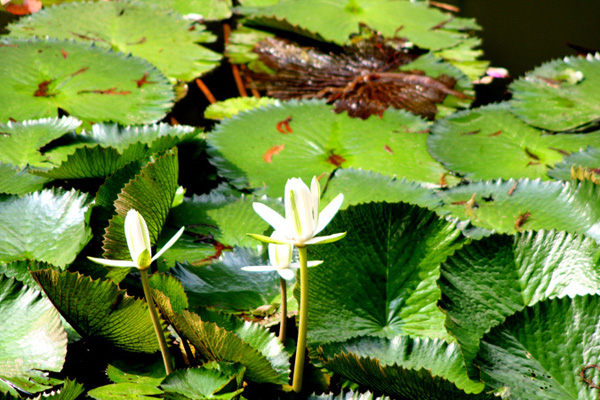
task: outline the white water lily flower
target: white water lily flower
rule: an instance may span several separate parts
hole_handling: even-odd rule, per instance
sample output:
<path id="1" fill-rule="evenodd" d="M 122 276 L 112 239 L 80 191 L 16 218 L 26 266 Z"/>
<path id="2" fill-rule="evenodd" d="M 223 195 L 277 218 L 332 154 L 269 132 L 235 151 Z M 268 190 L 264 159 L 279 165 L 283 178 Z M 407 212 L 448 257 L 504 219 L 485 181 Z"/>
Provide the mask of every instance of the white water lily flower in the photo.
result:
<path id="1" fill-rule="evenodd" d="M 268 246 L 268 250 L 270 266 L 252 266 L 242 267 L 242 270 L 257 272 L 272 271 L 277 271 L 282 278 L 286 280 L 292 280 L 295 276 L 295 270 L 300 267 L 299 263 L 292 262 L 292 256 L 293 246 L 290 244 L 278 244 L 270 243 Z M 280 241 L 285 239 L 283 235 L 276 231 L 270 237 Z M 322 263 L 324 261 L 308 261 L 308 267 L 316 266 Z"/>
<path id="2" fill-rule="evenodd" d="M 249 234 L 250 236 L 267 243 L 283 244 L 287 243 L 302 247 L 307 245 L 334 242 L 344 237 L 346 232 L 320 237 L 316 237 L 329 223 L 340 208 L 343 201 L 343 193 L 337 196 L 319 213 L 320 197 L 320 188 L 317 178 L 313 177 L 310 188 L 299 178 L 292 178 L 287 181 L 285 188 L 285 218 L 278 213 L 262 203 L 253 203 L 254 210 L 277 231 L 282 234 L 282 239 L 277 239 L 255 234 Z"/>
<path id="3" fill-rule="evenodd" d="M 125 217 L 124 226 L 126 240 L 132 260 L 114 260 L 88 257 L 91 261 L 108 266 L 115 267 L 135 267 L 141 270 L 148 269 L 153 261 L 157 259 L 178 240 L 184 230 L 183 226 L 156 255 L 152 256 L 150 237 L 147 225 L 142 215 L 134 209 L 130 209 Z"/>

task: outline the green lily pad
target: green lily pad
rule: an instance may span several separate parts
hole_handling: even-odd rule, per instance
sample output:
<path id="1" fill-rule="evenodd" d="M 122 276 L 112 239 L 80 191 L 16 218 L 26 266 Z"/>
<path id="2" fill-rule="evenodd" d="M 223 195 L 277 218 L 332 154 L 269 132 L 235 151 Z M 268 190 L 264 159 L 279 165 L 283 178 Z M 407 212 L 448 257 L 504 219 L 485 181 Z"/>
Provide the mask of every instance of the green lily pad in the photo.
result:
<path id="1" fill-rule="evenodd" d="M 600 171 L 600 148 L 589 147 L 574 153 L 573 153 L 565 157 L 562 162 L 557 163 L 554 168 L 548 171 L 548 175 L 553 178 L 567 181 L 571 179 L 571 171 L 573 167 L 581 167 L 597 175 Z"/>
<path id="2" fill-rule="evenodd" d="M 30 174 L 28 168 L 21 168 L 13 165 L 0 162 L 0 193 L 12 194 L 17 195 L 21 195 L 41 190 L 45 184 L 50 179 Z"/>
<path id="3" fill-rule="evenodd" d="M 190 126 L 171 126 L 163 123 L 148 126 L 134 127 L 122 127 L 116 124 L 95 124 L 90 131 L 85 131 L 77 136 L 77 143 L 62 147 L 49 152 L 54 159 L 60 160 L 60 164 L 54 168 L 46 170 L 37 169 L 33 171 L 36 175 L 56 179 L 79 179 L 93 177 L 107 177 L 131 162 L 146 159 L 153 154 L 159 153 L 188 140 L 195 138 L 198 133 Z"/>
<path id="4" fill-rule="evenodd" d="M 195 400 L 216 399 L 232 399 L 238 395 L 243 391 L 242 385 L 245 368 L 240 365 L 229 365 L 225 363 L 210 362 L 205 364 L 198 368 L 191 368 L 175 371 L 166 377 L 160 385 L 163 390 L 167 393 L 175 393 L 189 399 Z"/>
<path id="5" fill-rule="evenodd" d="M 471 381 L 467 376 L 459 346 L 437 339 L 415 339 L 405 336 L 397 336 L 390 339 L 361 337 L 345 342 L 329 343 L 318 348 L 319 355 L 325 367 L 351 380 L 367 387 L 401 399 L 464 399 L 492 399 L 493 395 L 481 393 L 484 388 L 483 383 Z"/>
<path id="6" fill-rule="evenodd" d="M 131 382 L 124 382 L 102 386 L 93 389 L 88 392 L 88 396 L 98 400 L 155 400 L 157 395 L 163 394 L 162 390 L 151 384 Z"/>
<path id="7" fill-rule="evenodd" d="M 165 77 L 147 61 L 93 45 L 55 39 L 37 39 L 5 38 L 0 41 L 0 57 L 3 61 L 3 67 L 0 71 L 0 121 L 33 119 L 58 116 L 60 109 L 79 119 L 91 122 L 98 122 L 111 120 L 125 125 L 151 123 L 161 119 L 171 107 L 174 99 L 174 92 Z M 139 85 L 144 80 L 155 83 Z"/>
<path id="8" fill-rule="evenodd" d="M 191 24 L 179 15 L 138 3 L 126 1 L 112 1 L 110 2 L 81 2 L 69 3 L 43 9 L 39 12 L 21 19 L 7 27 L 10 32 L 9 37 L 18 37 L 23 38 L 47 36 L 60 39 L 70 39 L 84 43 L 94 42 L 97 46 L 143 58 L 153 64 L 169 78 L 190 81 L 216 67 L 219 63 L 221 55 L 196 44 L 212 42 L 216 39 L 200 24 Z M 147 76 L 143 79 L 140 75 L 137 85 L 145 89 L 159 83 Z"/>
<path id="9" fill-rule="evenodd" d="M 359 26 L 363 24 L 389 37 L 401 35 L 422 48 L 439 49 L 455 46 L 468 36 L 460 30 L 474 28 L 472 21 L 456 17 L 455 25 L 449 28 L 443 25 L 453 19 L 436 9 L 430 8 L 421 2 L 382 0 L 354 0 L 330 2 L 319 0 L 304 0 L 300 2 L 289 0 L 283 0 L 274 5 L 262 7 L 238 7 L 237 11 L 245 15 L 252 24 L 306 33 L 339 44 L 347 44 L 351 35 L 359 33 Z"/>
<path id="10" fill-rule="evenodd" d="M 32 393 L 40 392 L 53 386 L 57 381 L 48 376 L 48 372 L 60 372 L 65 360 L 67 348 L 67 335 L 61 324 L 58 314 L 47 299 L 43 298 L 38 290 L 27 286 L 13 279 L 0 274 L 0 323 L 3 328 L 0 333 L 0 393 L 10 393 L 17 396 L 16 388 Z"/>
<path id="11" fill-rule="evenodd" d="M 149 360 L 137 360 L 132 362 L 121 359 L 117 359 L 109 364 L 106 370 L 107 377 L 114 383 L 141 383 L 156 386 L 160 385 L 166 374 L 162 357 L 157 354 L 153 362 Z"/>
<path id="12" fill-rule="evenodd" d="M 255 98 L 257 97 L 237 97 L 218 102 L 214 104 L 209 105 L 205 111 L 204 117 L 208 119 L 222 120 L 226 118 L 230 118 L 238 113 L 271 104 L 279 104 L 279 100 L 267 97 Z"/>
<path id="13" fill-rule="evenodd" d="M 515 114 L 529 124 L 552 131 L 564 131 L 574 129 L 600 119 L 600 94 L 597 89 L 600 82 L 600 54 L 590 55 L 586 58 L 580 57 L 567 57 L 562 60 L 556 60 L 542 65 L 511 84 L 510 88 L 513 93 L 511 108 Z"/>
<path id="14" fill-rule="evenodd" d="M 84 338 L 93 338 L 106 341 L 122 349 L 133 352 L 154 353 L 160 349 L 156 338 L 146 302 L 129 296 L 115 284 L 109 281 L 93 280 L 85 276 L 67 271 L 60 273 L 54 270 L 40 270 L 31 273 L 55 306 L 71 326 Z"/>
<path id="15" fill-rule="evenodd" d="M 600 333 L 598 329 L 598 321 L 600 317 L 600 296 L 588 296 L 547 300 L 536 304 L 510 317 L 501 325 L 493 329 L 483 338 L 476 362 L 481 368 L 484 381 L 493 389 L 501 389 L 510 394 L 510 398 L 517 400 L 536 399 L 545 400 L 596 399 L 598 395 L 596 385 L 598 356 L 597 349 L 600 345 Z"/>
<path id="16" fill-rule="evenodd" d="M 238 188 L 266 188 L 267 195 L 274 197 L 282 196 L 285 184 L 289 177 L 300 177 L 306 181 L 339 168 L 358 168 L 430 185 L 453 185 L 458 181 L 430 157 L 426 147 L 428 127 L 425 121 L 407 112 L 399 110 L 387 110 L 382 117 L 360 120 L 332 112 L 332 107 L 317 101 L 292 101 L 279 105 L 270 105 L 239 114 L 221 122 L 208 138 L 209 152 L 220 173 L 227 178 Z"/>
<path id="17" fill-rule="evenodd" d="M 266 257 L 259 257 L 254 250 L 236 247 L 232 252 L 225 253 L 221 260 L 205 266 L 195 266 L 188 264 L 179 264 L 171 272 L 184 286 L 192 308 L 209 306 L 229 312 L 251 311 L 261 306 L 273 304 L 279 297 L 280 280 L 278 274 L 274 272 L 268 273 L 257 273 L 240 270 L 243 267 L 254 265 L 267 265 Z"/>
<path id="18" fill-rule="evenodd" d="M 489 65 L 489 61 L 479 60 L 479 57 L 483 56 L 483 51 L 475 48 L 481 46 L 482 39 L 475 37 L 470 37 L 453 47 L 439 50 L 432 53 L 436 56 L 442 58 L 462 71 L 471 81 L 475 81 L 484 75 Z"/>
<path id="19" fill-rule="evenodd" d="M 479 374 L 472 362 L 479 349 L 479 341 L 490 328 L 503 322 L 505 318 L 526 307 L 549 298 L 590 294 L 600 294 L 600 263 L 597 256 L 600 249 L 594 241 L 581 235 L 572 235 L 565 232 L 542 231 L 525 233 L 514 236 L 494 236 L 470 243 L 459 250 L 442 263 L 439 284 L 443 296 L 439 305 L 446 314 L 446 327 L 451 334 L 456 337 L 466 361 L 470 374 L 477 378 Z"/>
<path id="20" fill-rule="evenodd" d="M 289 355 L 277 338 L 266 329 L 257 324 L 243 321 L 227 316 L 214 313 L 201 316 L 185 310 L 180 313 L 174 312 L 167 297 L 161 293 L 155 291 L 154 294 L 157 304 L 165 316 L 183 338 L 187 339 L 203 357 L 211 361 L 223 361 L 242 364 L 246 369 L 246 380 L 262 383 L 287 384 L 289 377 Z"/>
<path id="21" fill-rule="evenodd" d="M 497 181 L 477 182 L 438 193 L 445 205 L 435 211 L 441 214 L 448 215 L 464 221 L 469 220 L 472 225 L 501 233 L 513 234 L 526 230 L 560 230 L 578 234 L 583 234 L 600 241 L 600 209 L 595 205 L 600 203 L 600 187 L 589 181 L 551 182 L 533 181 L 526 179 L 517 181 L 512 179 L 508 181 Z"/>
<path id="22" fill-rule="evenodd" d="M 238 27 L 232 31 L 228 42 L 225 47 L 225 55 L 232 64 L 248 64 L 249 68 L 253 70 L 254 62 L 258 61 L 258 54 L 253 51 L 256 44 L 261 41 L 268 38 L 274 37 L 274 35 L 263 31 L 243 26 Z"/>
<path id="23" fill-rule="evenodd" d="M 432 128 L 432 134 L 428 139 L 428 149 L 435 159 L 451 170 L 460 173 L 470 180 L 537 178 L 547 179 L 547 169 L 563 159 L 564 155 L 588 146 L 600 147 L 600 131 L 583 134 L 544 134 L 524 123 L 513 115 L 506 103 L 493 105 L 454 114 L 445 119 L 437 120 Z"/>
<path id="24" fill-rule="evenodd" d="M 124 225 L 125 216 L 130 209 L 134 209 L 141 213 L 147 223 L 151 244 L 156 244 L 168 215 L 177 189 L 178 169 L 178 157 L 176 148 L 158 157 L 144 166 L 139 175 L 125 185 L 115 202 L 116 215 L 110 220 L 104 237 L 103 246 L 105 258 L 120 260 L 132 260 L 125 236 Z"/>
<path id="25" fill-rule="evenodd" d="M 72 262 L 91 237 L 90 229 L 86 225 L 86 215 L 88 211 L 88 199 L 86 195 L 73 190 L 68 192 L 56 189 L 27 194 L 21 197 L 11 196 L 0 197 L 0 263 L 29 259 L 46 262 L 59 267 L 63 267 Z"/>
<path id="26" fill-rule="evenodd" d="M 232 0 L 141 0 L 140 2 L 147 4 L 151 4 L 154 6 L 173 9 L 178 13 L 185 16 L 187 19 L 207 21 L 223 20 L 232 16 Z"/>
<path id="27" fill-rule="evenodd" d="M 436 282 L 439 277 L 439 265 L 449 255 L 462 246 L 464 240 L 455 225 L 440 218 L 433 212 L 405 204 L 370 203 L 351 207 L 344 211 L 340 211 L 324 231 L 323 235 L 347 231 L 344 239 L 331 244 L 309 247 L 309 259 L 324 260 L 324 264 L 308 269 L 309 300 L 308 339 L 312 344 L 343 340 L 361 335 L 382 336 L 389 337 L 401 334 L 419 337 L 450 338 L 443 327 L 444 315 L 436 306 L 441 294 Z"/>

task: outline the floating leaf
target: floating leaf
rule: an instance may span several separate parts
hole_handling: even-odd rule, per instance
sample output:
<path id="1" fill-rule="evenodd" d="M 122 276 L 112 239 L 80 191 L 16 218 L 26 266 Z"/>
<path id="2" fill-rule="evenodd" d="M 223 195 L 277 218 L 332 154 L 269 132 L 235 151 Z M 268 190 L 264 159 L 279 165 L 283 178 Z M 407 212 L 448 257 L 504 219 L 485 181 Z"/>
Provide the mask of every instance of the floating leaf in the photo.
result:
<path id="1" fill-rule="evenodd" d="M 116 124 L 95 124 L 89 132 L 85 131 L 78 136 L 78 143 L 63 150 L 59 148 L 52 153 L 60 152 L 65 159 L 58 167 L 48 170 L 35 170 L 34 174 L 55 179 L 79 179 L 91 177 L 107 177 L 131 162 L 145 159 L 153 154 L 167 150 L 187 140 L 193 139 L 198 133 L 191 127 L 178 125 L 172 126 L 165 124 L 160 124 L 138 127 L 121 127 Z"/>
<path id="2" fill-rule="evenodd" d="M 325 260 L 323 264 L 308 270 L 309 299 L 308 340 L 313 343 L 343 340 L 361 335 L 382 336 L 392 336 L 401 334 L 425 337 L 450 338 L 443 327 L 444 316 L 436 305 L 440 297 L 440 291 L 436 283 L 439 276 L 439 264 L 463 244 L 460 233 L 455 225 L 440 218 L 430 211 L 405 204 L 372 203 L 353 207 L 339 212 L 323 233 L 348 231 L 344 239 L 326 246 L 310 246 L 309 259 Z"/>
<path id="3" fill-rule="evenodd" d="M 600 149 L 598 148 L 590 147 L 575 153 L 573 153 L 565 157 L 562 162 L 556 164 L 553 169 L 548 171 L 548 175 L 553 178 L 567 181 L 571 179 L 572 174 L 571 171 L 573 167 L 581 167 L 596 175 L 600 174 Z"/>
<path id="4" fill-rule="evenodd" d="M 60 109 L 82 120 L 96 122 L 111 120 L 125 125 L 149 123 L 161 119 L 171 107 L 174 96 L 173 90 L 163 75 L 147 61 L 104 49 L 98 46 L 54 39 L 37 39 L 5 38 L 0 41 L 0 57 L 3 61 L 3 68 L 0 72 L 0 121 L 32 119 L 57 116 Z M 137 82 L 144 77 L 155 84 L 138 87 Z"/>
<path id="5" fill-rule="evenodd" d="M 158 398 L 154 396 L 163 394 L 162 390 L 153 385 L 145 383 L 128 382 L 124 382 L 98 387 L 93 389 L 88 392 L 88 396 L 98 400 L 153 400 Z"/>
<path id="6" fill-rule="evenodd" d="M 556 60 L 545 64 L 535 69 L 513 83 L 510 88 L 513 93 L 511 108 L 515 114 L 529 124 L 552 131 L 562 131 L 574 129 L 600 119 L 600 111 L 597 105 L 600 99 L 597 88 L 600 83 L 600 54 L 595 56 L 589 55 L 585 58 L 581 57 L 567 57 L 563 60 Z"/>
<path id="7" fill-rule="evenodd" d="M 154 65 L 169 78 L 190 81 L 216 67 L 222 56 L 195 43 L 213 42 L 215 37 L 206 31 L 202 24 L 191 24 L 179 15 L 128 1 L 112 1 L 110 2 L 83 2 L 67 3 L 45 9 L 27 18 L 23 18 L 7 27 L 10 32 L 9 37 L 41 37 L 48 36 L 60 39 L 71 39 L 85 43 L 94 43 L 100 47 L 108 48 L 145 59 Z M 146 89 L 161 82 L 146 73 L 139 76 L 134 83 L 141 89 Z M 73 56 L 65 48 L 63 55 L 66 58 Z"/>
<path id="8" fill-rule="evenodd" d="M 140 360 L 141 357 L 137 356 L 135 361 L 131 361 L 122 359 L 117 359 L 107 366 L 106 374 L 111 381 L 115 383 L 123 383 L 127 382 L 136 383 L 140 383 L 157 386 L 162 382 L 166 375 L 164 364 L 162 357 L 155 357 L 151 360 Z"/>
<path id="9" fill-rule="evenodd" d="M 221 260 L 205 266 L 195 266 L 188 264 L 180 264 L 170 271 L 184 286 L 192 308 L 212 306 L 224 311 L 235 312 L 253 310 L 261 306 L 273 304 L 279 297 L 280 282 L 278 273 L 254 273 L 240 270 L 244 267 L 254 265 L 267 265 L 266 257 L 258 257 L 254 250 L 235 247 L 232 252 L 225 253 Z"/>
<path id="10" fill-rule="evenodd" d="M 303 48 L 277 38 L 270 38 L 257 43 L 253 50 L 259 55 L 258 60 L 269 70 L 274 72 L 248 72 L 254 86 L 267 91 L 268 96 L 286 100 L 295 98 L 304 99 L 325 99 L 330 104 L 334 104 L 336 113 L 347 112 L 350 116 L 365 119 L 372 115 L 381 116 L 387 108 L 404 109 L 428 119 L 433 119 L 437 112 L 437 104 L 442 102 L 448 95 L 464 99 L 469 96 L 454 89 L 457 79 L 451 74 L 438 73 L 430 74 L 411 66 L 400 72 L 399 67 L 405 66 L 421 56 L 422 51 L 405 48 L 406 41 L 398 38 L 388 39 L 371 32 L 369 37 L 354 41 L 339 55 L 323 53 L 313 48 Z"/>
<path id="11" fill-rule="evenodd" d="M 7 392 L 17 395 L 15 388 L 29 392 L 34 393 L 50 388 L 56 383 L 54 379 L 49 378 L 47 371 L 60 372 L 65 360 L 67 348 L 67 336 L 61 324 L 58 314 L 47 299 L 43 298 L 38 290 L 24 285 L 14 279 L 9 279 L 0 273 L 0 324 L 3 328 L 0 332 L 0 386 L 0 393 Z"/>
<path id="12" fill-rule="evenodd" d="M 239 363 L 245 367 L 247 380 L 259 383 L 268 383 L 283 384 L 287 383 L 289 376 L 289 355 L 284 349 L 278 339 L 266 329 L 256 324 L 217 314 L 211 314 L 200 316 L 185 310 L 180 314 L 173 311 L 168 298 L 159 292 L 154 292 L 157 303 L 161 310 L 181 336 L 189 341 L 204 358 L 213 361 L 223 361 Z"/>
<path id="13" fill-rule="evenodd" d="M 331 343 L 321 346 L 318 350 L 325 367 L 346 378 L 370 388 L 401 399 L 482 399 L 493 398 L 493 395 L 466 395 L 481 393 L 484 387 L 482 383 L 468 380 L 459 346 L 437 339 L 415 339 L 405 336 L 397 336 L 390 339 L 362 337 L 345 342 Z"/>
<path id="14" fill-rule="evenodd" d="M 180 14 L 184 15 L 186 19 L 207 21 L 222 20 L 231 17 L 232 13 L 231 9 L 232 5 L 232 0 L 141 0 L 142 3 L 151 4 L 154 6 L 173 9 Z M 193 26 L 198 26 L 197 24 Z"/>
<path id="15" fill-rule="evenodd" d="M 542 400 L 597 399 L 597 374 L 598 354 L 597 349 L 600 345 L 600 334 L 598 327 L 600 305 L 599 296 L 589 296 L 548 300 L 536 304 L 510 317 L 501 325 L 493 329 L 483 338 L 476 362 L 481 368 L 484 381 L 492 388 L 497 390 L 503 388 L 514 400 L 538 399 Z"/>
<path id="16" fill-rule="evenodd" d="M 37 176 L 29 173 L 28 168 L 20 168 L 13 165 L 0 162 L 0 193 L 3 193 L 19 195 L 25 194 L 41 190 L 48 179 L 43 177 Z"/>
<path id="17" fill-rule="evenodd" d="M 434 55 L 442 58 L 462 71 L 472 82 L 484 75 L 489 65 L 489 62 L 477 59 L 483 54 L 483 51 L 479 49 L 474 49 L 481 45 L 482 39 L 474 37 L 470 37 L 453 47 L 440 50 L 434 52 Z"/>
<path id="18" fill-rule="evenodd" d="M 168 151 L 163 155 L 148 163 L 134 179 L 125 185 L 115 202 L 116 214 L 110 221 L 105 234 L 103 245 L 105 258 L 126 260 L 130 260 L 131 256 L 125 239 L 124 220 L 127 213 L 130 209 L 134 209 L 141 213 L 145 219 L 149 232 L 152 246 L 156 243 L 168 215 L 177 188 L 178 170 L 177 149 Z"/>
<path id="19" fill-rule="evenodd" d="M 449 332 L 456 337 L 466 360 L 470 372 L 475 378 L 478 374 L 472 362 L 479 348 L 479 341 L 491 327 L 503 322 L 505 318 L 526 307 L 549 298 L 600 293 L 600 264 L 597 258 L 599 247 L 593 240 L 580 235 L 570 235 L 565 232 L 541 231 L 508 236 L 494 236 L 473 242 L 459 250 L 442 263 L 439 285 L 442 292 L 442 299 L 439 305 L 446 314 L 446 326 Z"/>
<path id="20" fill-rule="evenodd" d="M 148 307 L 145 301 L 136 299 L 128 295 L 115 284 L 109 281 L 93 280 L 85 276 L 67 271 L 60 273 L 53 270 L 42 270 L 31 272 L 33 276 L 57 309 L 69 323 L 80 335 L 86 338 L 93 338 L 107 341 L 120 348 L 128 351 L 137 352 L 153 353 L 159 350 L 153 326 L 149 316 Z"/>
<path id="21" fill-rule="evenodd" d="M 177 370 L 167 376 L 161 384 L 161 388 L 167 393 L 175 393 L 189 399 L 197 400 L 212 399 L 232 399 L 243 391 L 242 385 L 245 368 L 240 365 L 229 365 L 225 363 L 210 362 L 205 364 L 198 368 L 190 368 L 183 370 Z"/>
<path id="22" fill-rule="evenodd" d="M 449 169 L 464 175 L 471 180 L 538 178 L 546 179 L 547 168 L 562 160 L 564 155 L 588 146 L 600 146 L 600 131 L 583 134 L 544 134 L 515 118 L 506 104 L 488 106 L 454 114 L 445 119 L 437 120 L 428 139 L 428 148 L 433 157 Z"/>
<path id="23" fill-rule="evenodd" d="M 417 183 L 371 172 L 349 168 L 337 170 L 327 183 L 326 190 L 321 199 L 322 204 L 327 204 L 341 192 L 344 196 L 343 209 L 353 205 L 372 202 L 385 202 L 392 203 L 403 202 L 420 206 L 424 208 L 433 209 L 441 204 L 441 199 L 435 195 L 433 190 L 428 189 Z"/>
<path id="24" fill-rule="evenodd" d="M 237 97 L 218 102 L 214 104 L 209 105 L 205 111 L 204 117 L 208 119 L 222 120 L 226 118 L 230 118 L 238 113 L 270 104 L 279 104 L 278 100 L 267 97 L 256 98 L 258 97 Z"/>
<path id="25" fill-rule="evenodd" d="M 88 209 L 88 201 L 87 196 L 76 191 L 65 191 L 54 189 L 29 194 L 21 197 L 7 196 L 0 198 L 0 262 L 7 262 L 19 260 L 30 259 L 49 263 L 56 266 L 63 267 L 72 262 L 91 237 L 91 233 L 85 222 Z"/>
<path id="26" fill-rule="evenodd" d="M 506 181 L 498 181 L 478 182 L 451 189 L 439 194 L 445 204 L 437 213 L 448 213 L 452 216 L 464 221 L 470 220 L 471 224 L 501 233 L 513 234 L 523 230 L 562 230 L 572 233 L 584 234 L 600 241 L 600 209 L 594 205 L 600 204 L 600 187 L 590 182 L 548 182 L 524 180 L 512 180 Z"/>
<path id="27" fill-rule="evenodd" d="M 423 48 L 438 49 L 455 46 L 468 36 L 459 30 L 473 28 L 473 24 L 467 20 L 456 18 L 459 22 L 453 27 L 448 28 L 443 26 L 453 19 L 434 8 L 427 8 L 423 2 L 396 1 L 390 0 L 357 0 L 328 2 L 317 0 L 304 0 L 300 2 L 289 0 L 283 0 L 272 6 L 258 7 L 239 7 L 238 11 L 249 19 L 248 23 L 310 34 L 341 45 L 347 43 L 353 34 L 359 33 L 359 27 L 363 24 L 387 37 L 401 36 Z M 467 21 L 469 27 L 460 25 Z"/>
<path id="28" fill-rule="evenodd" d="M 252 110 L 223 121 L 211 134 L 208 139 L 212 161 L 223 175 L 239 188 L 258 188 L 266 186 L 267 196 L 278 197 L 282 195 L 287 178 L 293 176 L 302 178 L 306 181 L 339 168 L 360 168 L 383 174 L 431 185 L 451 185 L 457 182 L 456 178 L 446 175 L 447 171 L 431 158 L 426 149 L 428 126 L 422 119 L 403 111 L 387 110 L 382 117 L 359 120 L 331 112 L 332 107 L 313 101 L 291 101 L 281 105 L 271 105 Z M 264 156 L 272 146 L 286 146 L 279 154 L 273 155 L 271 163 L 265 162 Z"/>

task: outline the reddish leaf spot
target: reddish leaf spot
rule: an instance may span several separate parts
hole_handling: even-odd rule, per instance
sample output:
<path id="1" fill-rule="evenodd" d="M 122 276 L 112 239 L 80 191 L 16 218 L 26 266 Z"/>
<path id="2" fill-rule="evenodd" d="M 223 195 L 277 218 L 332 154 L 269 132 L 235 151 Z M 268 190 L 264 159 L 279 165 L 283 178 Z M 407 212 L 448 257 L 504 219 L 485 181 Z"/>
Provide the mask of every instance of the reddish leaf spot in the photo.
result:
<path id="1" fill-rule="evenodd" d="M 41 82 L 38 86 L 37 90 L 34 92 L 34 96 L 37 97 L 50 97 L 55 95 L 52 93 L 48 93 L 49 85 L 54 80 L 48 80 Z"/>
<path id="2" fill-rule="evenodd" d="M 115 87 L 103 90 L 87 90 L 79 91 L 78 94 L 84 94 L 89 93 L 107 95 L 127 95 L 131 93 L 130 91 L 117 91 Z"/>
<path id="3" fill-rule="evenodd" d="M 133 45 L 144 44 L 142 43 L 146 42 L 146 37 L 142 37 L 136 42 L 127 43 L 127 45 Z"/>
<path id="4" fill-rule="evenodd" d="M 589 169 L 589 171 L 596 174 L 600 174 L 600 168 L 592 168 L 594 169 Z"/>
<path id="5" fill-rule="evenodd" d="M 60 50 L 60 51 L 63 57 L 63 59 L 67 59 L 68 57 L 68 53 L 63 49 Z"/>
<path id="6" fill-rule="evenodd" d="M 539 157 L 533 153 L 527 148 L 525 146 L 525 149 L 524 149 L 527 156 L 535 160 L 539 161 Z"/>
<path id="7" fill-rule="evenodd" d="M 286 120 L 281 121 L 276 124 L 276 128 L 281 134 L 293 133 L 293 131 L 290 126 L 289 124 L 293 118 L 290 116 L 285 119 Z"/>
<path id="8" fill-rule="evenodd" d="M 515 223 L 515 229 L 520 232 L 523 225 L 528 221 L 531 216 L 531 213 L 528 211 L 524 213 L 519 215 L 516 220 Z"/>
<path id="9" fill-rule="evenodd" d="M 498 130 L 498 131 L 492 133 L 487 136 L 490 137 L 491 137 L 500 135 L 502 132 L 502 130 Z"/>
<path id="10" fill-rule="evenodd" d="M 465 200 L 461 201 L 457 201 L 449 203 L 452 205 L 463 205 L 467 203 L 467 201 L 463 201 Z"/>
<path id="11" fill-rule="evenodd" d="M 445 187 L 447 186 L 447 182 L 445 178 L 446 176 L 445 172 L 440 178 L 440 185 L 441 187 Z"/>
<path id="12" fill-rule="evenodd" d="M 582 381 L 586 383 L 590 389 L 600 389 L 599 385 L 593 382 L 592 378 L 588 378 L 586 372 L 590 369 L 595 369 L 600 371 L 600 367 L 596 364 L 589 364 L 584 367 L 580 372 L 580 376 L 582 380 Z"/>
<path id="13" fill-rule="evenodd" d="M 328 162 L 336 166 L 336 167 L 340 167 L 345 161 L 346 163 L 346 159 L 341 156 L 336 154 L 331 151 L 327 161 Z"/>
<path id="14" fill-rule="evenodd" d="M 513 186 L 511 188 L 508 193 L 509 197 L 510 196 L 513 194 L 517 187 L 517 182 L 514 182 Z"/>
<path id="15" fill-rule="evenodd" d="M 85 67 L 71 74 L 72 77 L 76 76 L 82 73 L 83 73 L 89 69 L 89 67 Z"/>
<path id="16" fill-rule="evenodd" d="M 570 153 L 562 149 L 561 149 L 550 147 L 549 149 L 553 150 L 565 156 L 568 156 Z"/>
<path id="17" fill-rule="evenodd" d="M 42 0 L 24 0 L 22 4 L 14 4 L 11 2 L 5 5 L 5 10 L 10 13 L 14 15 L 26 15 L 38 12 L 42 7 Z"/>
<path id="18" fill-rule="evenodd" d="M 263 156 L 263 160 L 268 163 L 272 163 L 272 156 L 277 155 L 284 149 L 285 145 L 286 144 L 281 144 L 283 145 L 277 145 L 270 148 Z"/>
<path id="19" fill-rule="evenodd" d="M 138 88 L 140 88 L 145 84 L 156 84 L 157 82 L 147 80 L 148 74 L 148 72 L 146 72 L 142 78 L 138 80 L 135 81 L 137 85 Z"/>
<path id="20" fill-rule="evenodd" d="M 476 130 L 468 132 L 461 132 L 460 135 L 472 135 L 477 134 L 482 130 L 478 129 L 480 130 Z"/>
<path id="21" fill-rule="evenodd" d="M 170 116 L 170 125 L 174 126 L 176 125 L 180 125 L 180 123 L 172 116 Z"/>
<path id="22" fill-rule="evenodd" d="M 393 155 L 394 153 L 392 149 L 386 144 L 384 146 L 384 150 L 390 154 Z"/>

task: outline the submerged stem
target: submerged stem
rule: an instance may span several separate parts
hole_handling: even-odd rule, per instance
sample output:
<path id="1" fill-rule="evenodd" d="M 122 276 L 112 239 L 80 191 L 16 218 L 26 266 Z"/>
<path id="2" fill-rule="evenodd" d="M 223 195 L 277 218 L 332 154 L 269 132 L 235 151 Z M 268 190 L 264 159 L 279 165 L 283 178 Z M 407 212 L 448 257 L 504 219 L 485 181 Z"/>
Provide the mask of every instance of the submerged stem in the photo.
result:
<path id="1" fill-rule="evenodd" d="M 280 278 L 281 294 L 281 318 L 280 327 L 279 338 L 282 344 L 285 344 L 286 337 L 287 321 L 287 284 L 284 278 Z"/>
<path id="2" fill-rule="evenodd" d="M 154 328 L 160 348 L 165 366 L 166 374 L 169 375 L 172 371 L 170 356 L 167 344 L 160 323 L 150 289 L 147 269 L 140 269 L 140 272 L 144 293 Z"/>
<path id="3" fill-rule="evenodd" d="M 298 247 L 300 267 L 300 280 L 301 288 L 299 310 L 299 323 L 296 354 L 294 367 L 293 386 L 293 391 L 299 393 L 302 388 L 303 374 L 305 358 L 307 333 L 308 303 L 308 277 L 307 254 L 307 247 Z"/>

